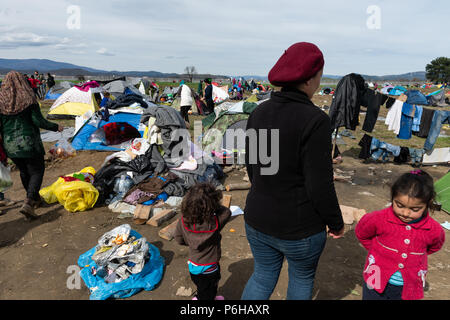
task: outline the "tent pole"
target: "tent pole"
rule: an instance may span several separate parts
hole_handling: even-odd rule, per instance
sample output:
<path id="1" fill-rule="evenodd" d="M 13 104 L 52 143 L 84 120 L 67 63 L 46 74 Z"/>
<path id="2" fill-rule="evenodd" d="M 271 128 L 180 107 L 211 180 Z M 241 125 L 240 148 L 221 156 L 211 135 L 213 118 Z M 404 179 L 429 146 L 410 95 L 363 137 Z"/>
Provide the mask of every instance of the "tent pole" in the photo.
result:
<path id="1" fill-rule="evenodd" d="M 337 139 L 338 131 L 339 128 L 336 128 L 335 136 L 334 139 L 334 143 L 332 151 L 332 160 L 334 159 L 334 155 L 337 143 Z"/>

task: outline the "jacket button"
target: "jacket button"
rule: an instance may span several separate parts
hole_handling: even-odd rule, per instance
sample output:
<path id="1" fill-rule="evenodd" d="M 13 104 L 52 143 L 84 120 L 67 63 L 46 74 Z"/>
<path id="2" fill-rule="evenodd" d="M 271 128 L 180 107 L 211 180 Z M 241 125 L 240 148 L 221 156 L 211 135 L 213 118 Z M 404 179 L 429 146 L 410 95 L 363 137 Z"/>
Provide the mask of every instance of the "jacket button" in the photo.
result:
<path id="1" fill-rule="evenodd" d="M 397 266 L 401 269 L 405 268 L 403 267 L 405 266 L 401 263 Z"/>
<path id="2" fill-rule="evenodd" d="M 400 256 L 402 256 L 402 258 L 406 259 L 407 258 L 407 254 L 405 253 L 404 253 Z"/>
<path id="3" fill-rule="evenodd" d="M 407 225 L 409 226 L 406 226 L 406 230 L 411 230 L 411 226 Z"/>
<path id="4" fill-rule="evenodd" d="M 410 244 L 410 240 L 409 239 L 405 239 L 404 242 L 406 244 Z"/>

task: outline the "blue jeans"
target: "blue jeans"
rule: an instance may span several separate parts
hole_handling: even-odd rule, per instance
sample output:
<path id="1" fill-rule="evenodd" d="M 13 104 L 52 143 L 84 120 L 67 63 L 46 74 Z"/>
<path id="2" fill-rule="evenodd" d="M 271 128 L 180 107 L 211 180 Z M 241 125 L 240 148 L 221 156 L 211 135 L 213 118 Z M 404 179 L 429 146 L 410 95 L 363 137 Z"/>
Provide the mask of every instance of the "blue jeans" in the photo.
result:
<path id="1" fill-rule="evenodd" d="M 399 157 L 401 149 L 399 146 L 395 146 L 381 141 L 375 138 L 372 138 L 371 147 L 371 154 L 373 160 L 378 160 L 381 156 L 384 163 L 388 160 L 390 154 L 391 154 L 395 157 Z"/>
<path id="2" fill-rule="evenodd" d="M 254 271 L 247 283 L 241 298 L 243 300 L 268 300 L 277 283 L 285 256 L 288 263 L 288 270 L 289 280 L 287 292 L 287 300 L 311 300 L 315 274 L 320 256 L 324 248 L 326 241 L 326 232 L 324 231 L 304 239 L 298 240 L 284 240 L 267 235 L 256 230 L 245 223 L 247 238 L 253 254 L 254 260 Z"/>
<path id="3" fill-rule="evenodd" d="M 434 113 L 429 133 L 424 145 L 424 150 L 428 151 L 432 150 L 440 133 L 443 124 L 448 123 L 446 124 L 450 124 L 450 111 L 436 110 Z"/>

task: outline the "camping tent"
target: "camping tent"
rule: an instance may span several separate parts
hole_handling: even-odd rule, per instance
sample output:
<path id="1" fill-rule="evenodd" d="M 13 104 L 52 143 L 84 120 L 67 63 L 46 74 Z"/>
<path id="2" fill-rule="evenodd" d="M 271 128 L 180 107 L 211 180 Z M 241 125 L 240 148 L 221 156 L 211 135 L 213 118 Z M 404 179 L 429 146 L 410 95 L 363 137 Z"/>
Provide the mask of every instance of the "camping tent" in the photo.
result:
<path id="1" fill-rule="evenodd" d="M 255 102 L 241 101 L 231 105 L 224 110 L 220 111 L 218 116 L 215 111 L 201 121 L 204 129 L 204 134 L 202 140 L 203 149 L 209 156 L 213 151 L 220 152 L 224 149 L 229 150 L 236 150 L 243 151 L 245 148 L 245 136 L 243 141 L 242 137 L 237 130 L 241 129 L 245 132 L 248 118 L 251 112 L 261 103 L 266 100 L 260 100 L 262 101 Z M 230 131 L 227 132 L 228 128 Z"/>
<path id="2" fill-rule="evenodd" d="M 99 141 L 92 139 L 95 132 L 103 127 L 107 124 L 114 123 L 127 123 L 138 130 L 142 137 L 144 132 L 144 128 L 140 127 L 140 121 L 142 114 L 123 112 L 118 112 L 118 113 L 111 115 L 107 121 L 100 119 L 95 114 L 80 127 L 74 135 L 72 139 L 72 145 L 75 150 L 87 150 L 110 151 L 118 151 L 127 149 L 119 145 L 112 146 L 106 145 Z"/>
<path id="3" fill-rule="evenodd" d="M 379 91 L 383 94 L 384 94 L 388 95 L 390 91 L 394 88 L 392 85 L 388 85 L 384 87 Z"/>
<path id="4" fill-rule="evenodd" d="M 67 81 L 63 81 L 55 85 L 49 90 L 44 98 L 44 100 L 55 100 L 59 98 L 62 94 L 74 86 L 74 83 L 72 83 Z"/>
<path id="5" fill-rule="evenodd" d="M 450 170 L 447 174 L 435 183 L 436 199 L 437 202 L 441 204 L 441 206 L 442 210 L 450 214 Z"/>
<path id="6" fill-rule="evenodd" d="M 401 86 L 397 86 L 395 87 L 391 90 L 389 91 L 389 95 L 397 96 L 401 96 L 399 95 L 406 93 L 407 89 Z"/>
<path id="7" fill-rule="evenodd" d="M 133 85 L 129 82 L 121 80 L 117 80 L 109 83 L 103 86 L 103 90 L 108 92 L 115 97 L 117 97 L 125 93 L 133 93 L 142 96 L 146 95 L 144 94 L 143 94 Z"/>
<path id="8" fill-rule="evenodd" d="M 94 112 L 98 110 L 98 106 L 97 102 L 95 98 L 95 94 L 100 94 L 102 91 L 101 87 L 96 87 L 82 88 L 82 91 L 79 86 L 75 86 L 65 92 L 55 101 L 51 107 L 47 116 L 48 119 L 72 119 L 76 117 L 84 114 L 88 111 Z"/>

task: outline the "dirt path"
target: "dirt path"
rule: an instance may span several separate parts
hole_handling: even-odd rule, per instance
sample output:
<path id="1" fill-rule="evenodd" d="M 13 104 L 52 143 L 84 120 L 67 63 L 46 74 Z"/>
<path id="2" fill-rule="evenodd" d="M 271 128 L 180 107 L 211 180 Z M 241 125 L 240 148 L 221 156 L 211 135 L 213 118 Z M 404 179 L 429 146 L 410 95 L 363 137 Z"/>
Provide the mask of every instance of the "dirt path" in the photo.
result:
<path id="1" fill-rule="evenodd" d="M 41 217 L 38 221 L 26 222 L 18 211 L 19 204 L 6 211 L 0 220 L 0 299 L 89 299 L 89 291 L 82 281 L 79 289 L 68 289 L 67 280 L 72 273 L 67 273 L 70 266 L 76 265 L 79 256 L 94 246 L 101 235 L 119 225 L 128 223 L 158 248 L 165 259 L 165 272 L 162 280 L 154 291 L 139 293 L 129 299 L 191 299 L 175 295 L 180 286 L 196 289 L 189 277 L 186 265 L 187 249 L 178 245 L 174 242 L 161 239 L 157 233 L 160 228 L 134 225 L 130 219 L 118 219 L 117 214 L 104 207 L 78 213 L 70 213 L 58 204 L 36 210 Z M 313 299 L 332 299 L 361 300 L 362 269 L 366 253 L 355 238 L 353 226 L 346 226 L 346 235 L 340 240 L 328 240 L 318 268 Z M 389 183 L 399 174 L 409 169 L 408 165 L 399 166 L 390 164 L 376 166 L 376 175 L 368 176 L 369 165 L 361 164 L 360 160 L 344 155 L 344 162 L 337 167 L 343 170 L 355 170 L 355 185 L 345 182 L 335 182 L 340 204 L 362 208 L 368 211 L 382 208 L 388 203 Z M 227 299 L 239 299 L 247 280 L 251 276 L 253 265 L 252 255 L 245 236 L 243 216 L 236 216 L 223 230 L 223 240 L 222 277 L 219 290 Z M 450 255 L 448 240 L 443 249 L 429 258 L 428 290 L 425 294 L 425 299 L 450 299 L 449 281 Z M 96 152 L 81 152 L 74 158 L 54 165 L 46 170 L 43 187 L 53 183 L 59 175 L 70 173 L 90 165 L 98 169 L 108 153 Z M 6 192 L 7 197 L 21 202 L 25 195 L 19 180 L 18 171 L 13 171 L 14 187 Z M 271 299 L 285 299 L 287 286 L 287 269 L 284 265 L 279 282 Z M 247 191 L 231 191 L 232 204 L 244 208 Z M 448 167 L 431 167 L 427 170 L 437 179 L 448 171 Z M 227 176 L 225 183 L 242 181 L 243 173 L 234 171 Z M 435 212 L 433 217 L 442 223 L 450 218 L 445 212 Z"/>

